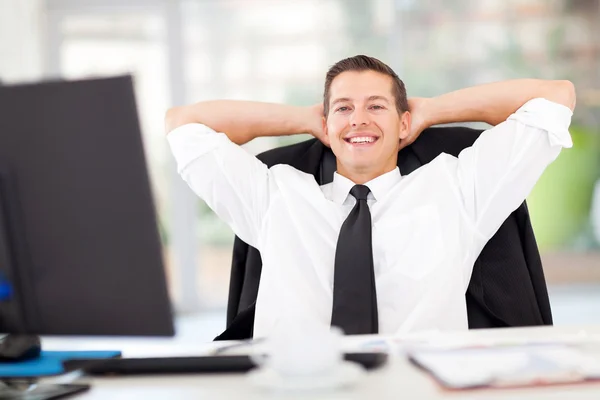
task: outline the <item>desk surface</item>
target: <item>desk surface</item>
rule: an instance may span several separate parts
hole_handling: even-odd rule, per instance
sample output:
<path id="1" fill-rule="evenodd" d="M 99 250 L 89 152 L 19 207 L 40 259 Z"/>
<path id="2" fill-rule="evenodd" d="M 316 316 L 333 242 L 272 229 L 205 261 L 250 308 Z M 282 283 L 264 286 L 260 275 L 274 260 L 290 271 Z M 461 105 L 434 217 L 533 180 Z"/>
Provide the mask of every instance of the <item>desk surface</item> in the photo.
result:
<path id="1" fill-rule="evenodd" d="M 600 399 L 600 382 L 577 385 L 562 385 L 532 388 L 461 391 L 453 392 L 442 389 L 425 373 L 412 366 L 403 356 L 392 357 L 386 366 L 366 374 L 364 378 L 351 388 L 335 392 L 317 393 L 313 396 L 299 394 L 296 398 L 341 399 L 474 399 L 573 399 Z M 246 400 L 266 398 L 285 399 L 295 398 L 288 393 L 279 395 L 261 390 L 252 386 L 244 374 L 198 375 L 181 376 L 122 377 L 90 378 L 92 388 L 88 393 L 75 397 L 82 400 L 101 399 L 123 400 L 138 399 L 150 400 L 171 398 L 176 399 L 227 399 L 242 398 Z M 535 338 L 584 332 L 596 335 L 600 334 L 600 326 L 579 326 L 575 327 L 549 327 L 521 328 L 469 331 L 459 334 L 467 340 L 475 340 L 483 338 L 499 338 L 503 339 L 518 338 Z M 125 348 L 124 355 L 128 354 Z"/>

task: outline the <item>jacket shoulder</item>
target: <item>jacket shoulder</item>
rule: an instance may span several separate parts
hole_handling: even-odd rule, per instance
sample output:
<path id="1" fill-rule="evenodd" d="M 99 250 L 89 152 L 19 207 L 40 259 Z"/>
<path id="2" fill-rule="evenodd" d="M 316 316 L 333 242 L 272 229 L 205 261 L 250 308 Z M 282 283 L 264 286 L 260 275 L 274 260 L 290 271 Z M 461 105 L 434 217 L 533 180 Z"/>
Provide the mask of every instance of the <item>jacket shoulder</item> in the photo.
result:
<path id="1" fill-rule="evenodd" d="M 425 158 L 424 162 L 429 162 L 442 152 L 457 156 L 464 149 L 473 145 L 474 143 L 484 130 L 471 128 L 460 126 L 444 126 L 442 127 L 431 127 L 422 132 L 415 142 L 411 146 L 415 152 L 423 158 Z"/>
<path id="2" fill-rule="evenodd" d="M 268 150 L 257 155 L 257 158 L 267 165 L 269 168 L 275 165 L 282 164 L 290 165 L 305 172 L 318 168 L 319 163 L 325 147 L 318 139 L 311 139 L 304 141 L 289 145 Z"/>

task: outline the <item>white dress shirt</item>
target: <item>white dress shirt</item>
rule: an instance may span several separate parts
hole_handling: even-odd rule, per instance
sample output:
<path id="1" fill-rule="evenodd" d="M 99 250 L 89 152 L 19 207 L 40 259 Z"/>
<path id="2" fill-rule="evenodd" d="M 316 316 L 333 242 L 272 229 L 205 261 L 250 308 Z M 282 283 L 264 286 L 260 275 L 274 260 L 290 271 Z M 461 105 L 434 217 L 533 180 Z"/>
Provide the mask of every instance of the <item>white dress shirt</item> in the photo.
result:
<path id="1" fill-rule="evenodd" d="M 463 330 L 468 328 L 465 296 L 474 263 L 484 246 L 504 221 L 524 200 L 548 164 L 558 156 L 562 147 L 572 147 L 568 129 L 573 112 L 567 107 L 539 98 L 528 102 L 504 122 L 484 132 L 473 146 L 465 149 L 456 157 L 444 153 L 405 177 L 397 168 L 366 183 L 371 191 L 368 202 L 372 217 L 372 239 L 380 334 L 399 334 L 423 330 Z M 355 183 L 335 172 L 333 183 L 319 186 L 312 175 L 301 172 L 287 165 L 269 167 L 221 134 L 201 124 L 187 124 L 168 133 L 168 139 L 182 177 L 189 185 L 240 238 L 260 251 L 263 263 L 255 314 L 254 337 L 268 336 L 284 318 L 293 317 L 317 326 L 328 327 L 331 322 L 335 249 L 341 226 L 356 201 L 349 193 Z"/>

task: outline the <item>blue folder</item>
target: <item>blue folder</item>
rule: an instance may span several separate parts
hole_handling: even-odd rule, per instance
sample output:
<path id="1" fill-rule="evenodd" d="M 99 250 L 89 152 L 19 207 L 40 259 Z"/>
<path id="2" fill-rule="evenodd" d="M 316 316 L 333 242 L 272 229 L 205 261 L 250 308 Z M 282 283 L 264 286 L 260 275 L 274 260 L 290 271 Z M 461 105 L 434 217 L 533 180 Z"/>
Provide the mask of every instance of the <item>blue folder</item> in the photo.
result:
<path id="1" fill-rule="evenodd" d="M 24 361 L 12 362 L 0 362 L 0 378 L 20 378 L 39 377 L 57 375 L 68 372 L 63 365 L 63 361 L 80 359 L 91 360 L 99 360 L 111 358 L 120 357 L 121 351 L 42 351 L 38 358 Z"/>

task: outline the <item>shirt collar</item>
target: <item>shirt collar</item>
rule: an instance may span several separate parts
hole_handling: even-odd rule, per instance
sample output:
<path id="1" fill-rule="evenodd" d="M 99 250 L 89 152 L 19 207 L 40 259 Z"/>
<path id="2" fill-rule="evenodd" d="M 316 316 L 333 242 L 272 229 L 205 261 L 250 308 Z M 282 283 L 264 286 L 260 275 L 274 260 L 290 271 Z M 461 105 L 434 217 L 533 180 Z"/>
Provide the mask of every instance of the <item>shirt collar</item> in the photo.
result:
<path id="1" fill-rule="evenodd" d="M 382 199 L 389 191 L 393 186 L 401 180 L 401 176 L 398 166 L 395 169 L 377 177 L 365 183 L 364 185 L 368 186 L 371 191 L 369 197 L 373 196 L 376 201 Z M 356 184 L 349 179 L 335 172 L 333 179 L 332 195 L 331 200 L 340 205 L 344 203 L 349 195 L 350 190 Z"/>

